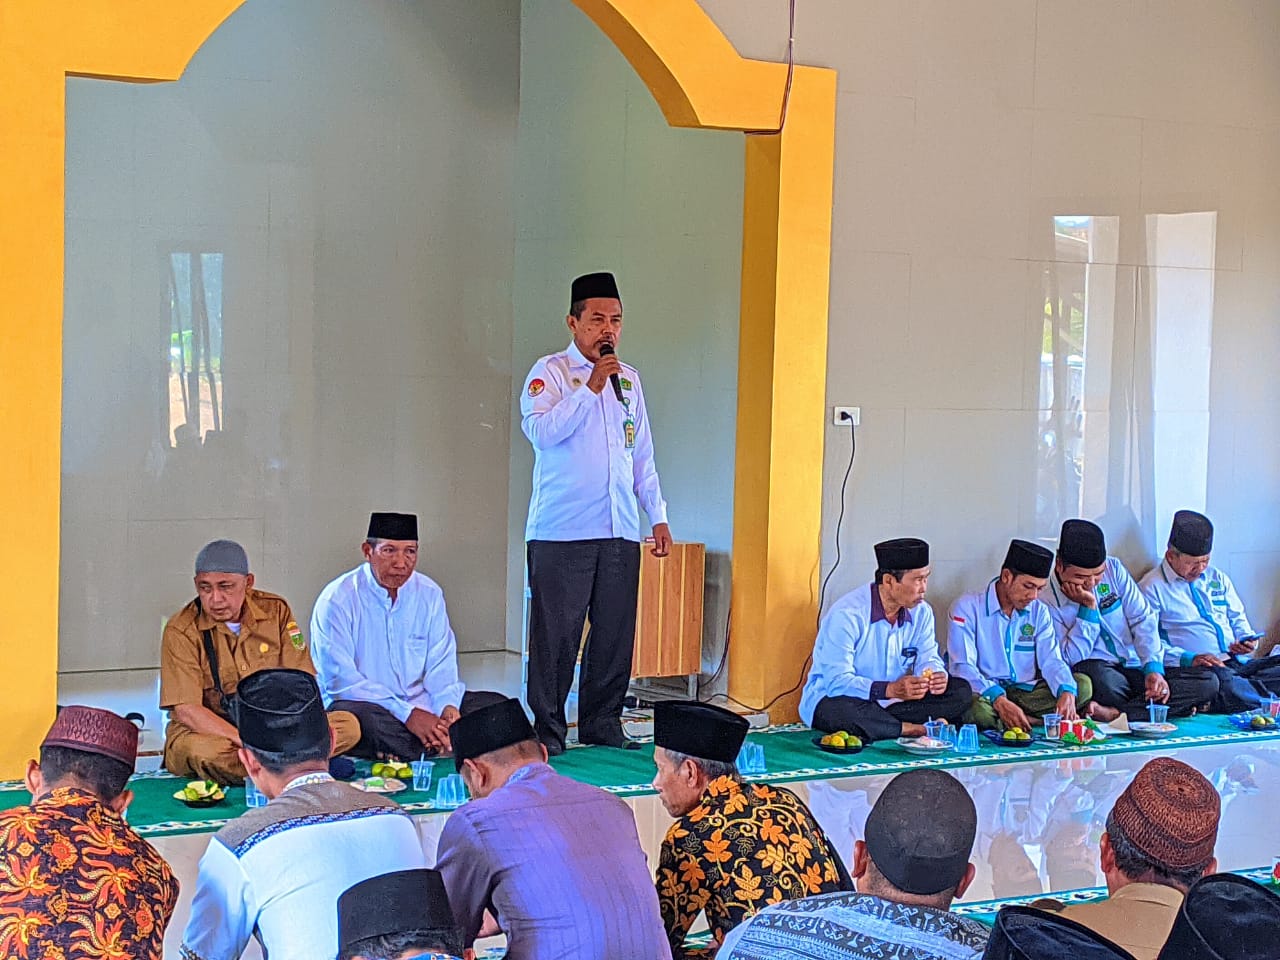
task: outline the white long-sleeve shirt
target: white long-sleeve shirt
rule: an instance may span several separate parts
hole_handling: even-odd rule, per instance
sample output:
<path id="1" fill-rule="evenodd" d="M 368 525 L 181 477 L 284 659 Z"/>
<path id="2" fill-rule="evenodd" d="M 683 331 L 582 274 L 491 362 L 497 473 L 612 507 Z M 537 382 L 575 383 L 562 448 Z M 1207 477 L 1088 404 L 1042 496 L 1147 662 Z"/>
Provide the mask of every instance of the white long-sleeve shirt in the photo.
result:
<path id="1" fill-rule="evenodd" d="M 927 668 L 942 672 L 946 669 L 937 645 L 933 610 L 926 601 L 911 609 L 899 611 L 896 624 L 886 619 L 877 586 L 870 584 L 855 589 L 837 601 L 822 619 L 815 644 L 812 662 L 799 707 L 799 713 L 806 724 L 812 726 L 814 711 L 822 698 L 844 696 L 878 700 L 882 706 L 896 701 L 873 696 L 873 684 L 893 682 L 910 673 L 919 675 Z"/>
<path id="2" fill-rule="evenodd" d="M 438 715 L 447 706 L 459 707 L 465 689 L 458 675 L 456 640 L 449 621 L 442 590 L 433 580 L 416 571 L 398 591 L 394 604 L 385 588 L 378 584 L 367 562 L 332 581 L 321 593 L 314 606 L 311 623 L 313 657 L 326 706 L 339 699 L 380 704 L 403 723 L 415 707 Z"/>
<path id="3" fill-rule="evenodd" d="M 1055 695 L 1079 692 L 1073 676 L 1061 653 L 1049 609 L 1042 601 L 1034 600 L 1023 610 L 1014 610 L 1009 617 L 1003 613 L 996 592 L 996 582 L 993 578 L 986 590 L 961 596 L 952 604 L 948 624 L 948 653 L 952 674 L 965 679 L 977 695 L 993 700 L 1003 694 L 1007 685 L 1030 690 L 1041 676 Z"/>
<path id="4" fill-rule="evenodd" d="M 278 797 L 226 824 L 213 836 L 200 860 L 192 908 L 179 953 L 181 960 L 238 960 L 252 936 L 257 938 L 271 960 L 314 960 L 334 957 L 337 951 L 337 897 L 351 885 L 383 873 L 427 866 L 421 838 L 413 819 L 390 800 L 363 793 L 324 774 L 312 774 L 296 779 Z"/>
<path id="5" fill-rule="evenodd" d="M 1140 586 L 1146 598 L 1157 614 L 1160 636 L 1171 647 L 1185 651 L 1184 664 L 1198 654 L 1224 655 L 1232 643 L 1254 637 L 1256 633 L 1249 622 L 1243 605 L 1229 577 L 1218 568 L 1209 565 L 1195 581 L 1183 580 L 1164 560 L 1141 580 Z"/>
<path id="6" fill-rule="evenodd" d="M 1065 660 L 1073 666 L 1087 659 L 1097 659 L 1142 668 L 1145 673 L 1164 673 L 1165 646 L 1158 634 L 1156 616 L 1136 583 L 1120 561 L 1108 556 L 1101 581 L 1094 587 L 1097 608 L 1083 607 L 1067 597 L 1054 575 L 1039 597 L 1049 608 L 1057 638 Z"/>
<path id="7" fill-rule="evenodd" d="M 598 395 L 586 385 L 594 366 L 573 343 L 567 350 L 538 359 L 527 376 L 521 398 L 522 429 L 535 450 L 533 486 L 526 529 L 526 540 L 564 541 L 621 538 L 639 542 L 639 507 L 643 507 L 652 524 L 667 523 L 667 506 L 661 492 L 643 393 L 636 369 L 624 363 L 619 378 L 625 402 L 620 404 L 609 385 Z"/>

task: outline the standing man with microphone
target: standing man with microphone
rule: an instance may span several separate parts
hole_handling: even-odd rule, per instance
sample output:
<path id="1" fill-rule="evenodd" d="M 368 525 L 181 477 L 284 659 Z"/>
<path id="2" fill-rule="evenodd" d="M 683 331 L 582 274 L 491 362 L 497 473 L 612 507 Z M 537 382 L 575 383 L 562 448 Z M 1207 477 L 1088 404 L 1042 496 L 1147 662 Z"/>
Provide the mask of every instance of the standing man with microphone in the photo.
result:
<path id="1" fill-rule="evenodd" d="M 563 753 L 567 728 L 564 703 L 571 689 L 584 623 L 589 617 L 590 631 L 583 654 L 579 694 L 579 743 L 628 748 L 634 745 L 623 734 L 620 717 L 629 682 L 634 643 L 639 567 L 639 507 L 653 524 L 654 556 L 667 557 L 672 540 L 655 464 L 649 425 L 638 373 L 615 356 L 623 319 L 619 293 L 612 273 L 591 273 L 573 280 L 567 325 L 574 339 L 567 350 L 538 359 L 526 379 L 521 398 L 522 428 L 535 450 L 533 486 L 526 531 L 528 575 L 531 592 L 528 694 L 536 734 L 552 756 Z"/>

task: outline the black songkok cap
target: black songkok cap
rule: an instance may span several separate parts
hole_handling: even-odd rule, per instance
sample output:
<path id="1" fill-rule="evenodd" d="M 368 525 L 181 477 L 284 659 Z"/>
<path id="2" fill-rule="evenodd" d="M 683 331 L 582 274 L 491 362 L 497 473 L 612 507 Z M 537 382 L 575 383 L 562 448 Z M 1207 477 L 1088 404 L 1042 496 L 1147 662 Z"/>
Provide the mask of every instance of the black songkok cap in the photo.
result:
<path id="1" fill-rule="evenodd" d="M 1090 569 L 1102 566 L 1106 561 L 1106 548 L 1104 534 L 1100 527 L 1090 521 L 1082 519 L 1067 519 L 1062 525 L 1058 549 L 1058 558 L 1064 565 Z"/>
<path id="2" fill-rule="evenodd" d="M 1013 539 L 1010 543 L 1004 562 L 1002 566 L 1018 574 L 1023 574 L 1042 579 L 1048 578 L 1053 564 L 1053 553 L 1041 545 L 1019 539 Z"/>
<path id="3" fill-rule="evenodd" d="M 572 282 L 570 304 L 594 298 L 621 299 L 614 275 L 608 272 L 597 272 L 584 275 L 577 278 Z"/>
<path id="4" fill-rule="evenodd" d="M 375 512 L 370 515 L 367 537 L 369 539 L 404 541 L 418 541 L 417 515 L 386 512 Z"/>
<path id="5" fill-rule="evenodd" d="M 691 757 L 712 761 L 735 763 L 750 725 L 746 719 L 726 709 L 694 701 L 660 701 L 654 704 L 654 742 L 656 746 Z"/>
<path id="6" fill-rule="evenodd" d="M 338 901 L 338 952 L 346 951 L 359 941 L 418 930 L 455 928 L 456 921 L 451 909 L 442 876 L 439 871 L 432 869 L 413 869 L 393 872 L 363 880 L 341 894 Z M 418 944 L 414 947 L 439 948 L 440 944 Z"/>
<path id="7" fill-rule="evenodd" d="M 473 759 L 508 746 L 536 739 L 535 732 L 518 700 L 506 699 L 461 716 L 449 729 L 456 770 L 461 771 L 465 760 Z"/>
<path id="8" fill-rule="evenodd" d="M 998 914 L 982 960 L 1134 960 L 1131 954 L 1087 927 L 1061 916 L 1027 907 L 1005 907 Z"/>
<path id="9" fill-rule="evenodd" d="M 1276 955 L 1276 938 L 1280 925 L 1280 898 L 1260 885 L 1244 878 L 1225 873 L 1202 878 L 1191 886 L 1175 918 L 1169 938 L 1158 956 L 1158 960 L 1272 960 Z"/>
<path id="10" fill-rule="evenodd" d="M 313 749 L 330 738 L 329 727 L 319 688 L 314 677 L 303 671 L 292 669 L 267 669 L 253 673 L 240 682 L 235 693 L 235 713 L 239 735 L 244 746 L 271 753 L 293 753 Z"/>
<path id="11" fill-rule="evenodd" d="M 1193 557 L 1201 557 L 1209 555 L 1212 551 L 1214 530 L 1211 521 L 1202 514 L 1188 510 L 1178 510 L 1174 516 L 1168 544 L 1183 554 Z"/>
<path id="12" fill-rule="evenodd" d="M 913 570 L 929 566 L 929 544 L 919 538 L 897 538 L 875 544 L 874 549 L 878 568 L 882 570 Z"/>
<path id="13" fill-rule="evenodd" d="M 967 791 L 955 778 L 940 770 L 916 770 L 898 775 L 884 789 L 867 818 L 864 831 L 867 852 L 877 869 L 894 887 L 908 894 L 930 896 L 956 887 L 965 876 L 977 829 L 976 807 Z"/>

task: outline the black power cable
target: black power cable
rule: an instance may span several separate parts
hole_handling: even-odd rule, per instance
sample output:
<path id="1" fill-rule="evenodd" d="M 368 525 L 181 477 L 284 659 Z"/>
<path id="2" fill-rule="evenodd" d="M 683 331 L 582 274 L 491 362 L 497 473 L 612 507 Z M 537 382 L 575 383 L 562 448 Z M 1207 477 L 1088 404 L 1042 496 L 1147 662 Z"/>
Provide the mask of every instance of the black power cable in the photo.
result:
<path id="1" fill-rule="evenodd" d="M 856 425 L 851 417 L 847 420 L 850 430 L 850 456 L 842 482 L 840 496 L 840 506 L 835 534 L 836 557 L 834 563 L 821 584 L 818 601 L 818 610 L 815 629 L 820 626 L 826 590 L 832 577 L 840 565 L 842 559 L 841 536 L 847 501 L 847 487 L 856 455 Z M 766 712 L 780 700 L 794 693 L 802 687 L 807 676 L 812 657 L 811 652 L 803 665 L 799 678 L 794 686 L 778 695 L 761 707 L 755 707 L 744 703 L 726 694 L 715 695 L 712 700 L 721 698 L 753 712 Z M 720 666 L 717 670 L 716 677 L 728 659 L 728 632 L 726 628 L 726 643 Z"/>

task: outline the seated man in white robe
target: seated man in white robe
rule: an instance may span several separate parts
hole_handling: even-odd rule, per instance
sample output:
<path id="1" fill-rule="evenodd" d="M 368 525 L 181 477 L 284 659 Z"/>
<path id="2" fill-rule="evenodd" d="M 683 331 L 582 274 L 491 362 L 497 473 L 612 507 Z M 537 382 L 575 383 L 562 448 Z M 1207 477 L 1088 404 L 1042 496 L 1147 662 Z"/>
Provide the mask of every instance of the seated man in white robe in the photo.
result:
<path id="1" fill-rule="evenodd" d="M 440 586 L 416 569 L 419 543 L 416 514 L 372 513 L 362 552 L 366 562 L 326 585 L 311 613 L 312 650 L 326 704 L 332 709 L 354 714 L 360 721 L 362 738 L 348 753 L 369 759 L 411 760 L 450 751 L 449 728 L 461 713 L 503 698 L 493 693 L 466 693 L 458 673 L 456 641 Z"/>
<path id="2" fill-rule="evenodd" d="M 875 544 L 877 567 L 874 582 L 856 589 L 835 602 L 822 620 L 798 712 L 809 726 L 825 732 L 844 731 L 858 735 L 864 742 L 925 734 L 923 724 L 931 718 L 959 722 L 970 706 L 972 691 L 964 680 L 948 675 L 936 643 L 934 613 L 924 599 L 930 572 L 928 543 L 918 539 L 902 538 Z"/>

